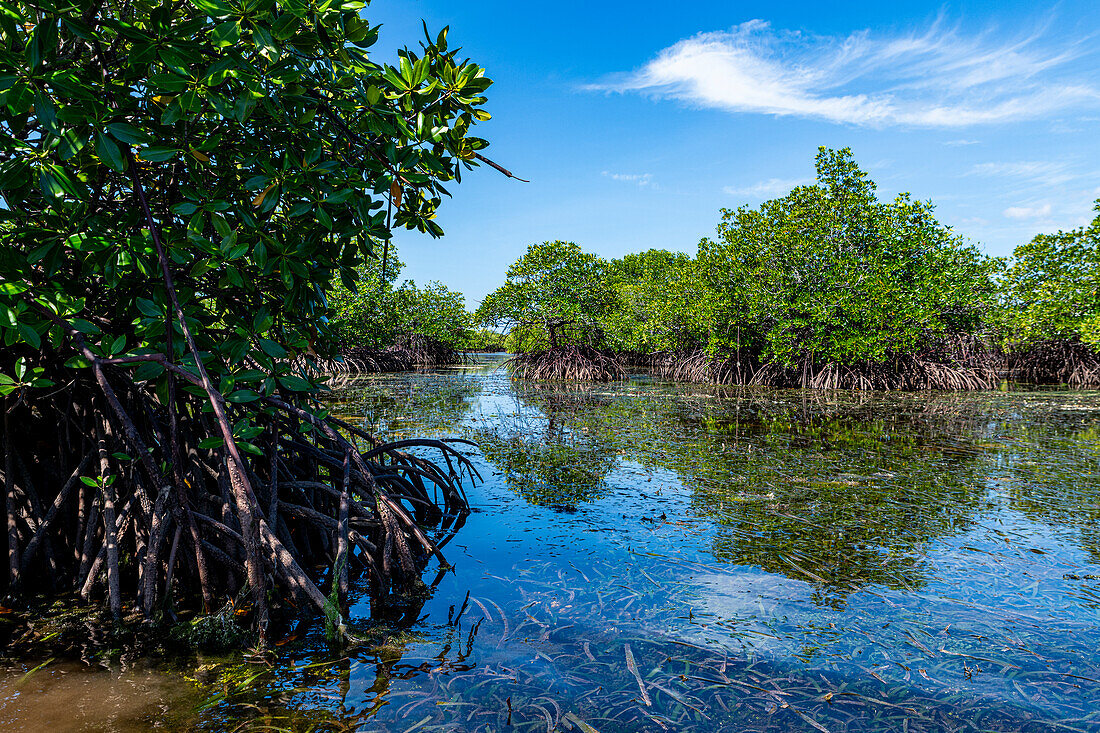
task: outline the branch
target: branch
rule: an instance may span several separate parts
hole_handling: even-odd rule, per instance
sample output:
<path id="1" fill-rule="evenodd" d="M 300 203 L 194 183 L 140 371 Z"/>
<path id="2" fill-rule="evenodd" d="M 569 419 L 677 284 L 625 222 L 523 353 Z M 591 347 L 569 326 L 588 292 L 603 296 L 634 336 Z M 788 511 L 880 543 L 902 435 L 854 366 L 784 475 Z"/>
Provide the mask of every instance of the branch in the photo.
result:
<path id="1" fill-rule="evenodd" d="M 475 153 L 474 157 L 478 160 L 490 166 L 505 175 L 506 177 L 521 181 L 529 184 L 529 180 L 520 178 L 498 164 L 478 153 Z"/>

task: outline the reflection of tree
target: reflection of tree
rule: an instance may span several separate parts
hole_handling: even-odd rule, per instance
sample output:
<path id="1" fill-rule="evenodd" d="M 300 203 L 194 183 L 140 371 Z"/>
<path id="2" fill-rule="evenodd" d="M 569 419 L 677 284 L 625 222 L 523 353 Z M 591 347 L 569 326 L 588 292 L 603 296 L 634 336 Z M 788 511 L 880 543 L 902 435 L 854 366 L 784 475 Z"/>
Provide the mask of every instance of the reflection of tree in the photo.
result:
<path id="1" fill-rule="evenodd" d="M 510 488 L 532 504 L 568 509 L 576 508 L 579 504 L 597 499 L 606 491 L 605 477 L 617 466 L 618 458 L 614 448 L 599 440 L 592 440 L 582 431 L 572 429 L 572 416 L 576 407 L 589 401 L 572 394 L 549 389 L 526 391 L 520 395 L 515 415 L 498 419 L 492 428 L 475 431 L 471 436 L 480 445 L 483 455 L 495 468 L 503 473 Z"/>
<path id="2" fill-rule="evenodd" d="M 821 599 L 837 604 L 854 588 L 876 583 L 896 588 L 920 586 L 925 580 L 924 550 L 930 542 L 966 529 L 984 491 L 975 441 L 981 428 L 979 402 L 923 395 L 919 399 L 822 396 L 779 391 L 732 393 L 693 386 L 664 390 L 575 392 L 568 396 L 568 408 L 555 413 L 565 433 L 584 436 L 586 444 L 647 466 L 674 471 L 692 492 L 692 508 L 697 515 L 711 518 L 720 526 L 711 550 L 719 560 L 757 567 L 813 583 Z M 544 391 L 524 394 L 524 401 L 545 411 L 553 402 Z"/>
<path id="3" fill-rule="evenodd" d="M 359 380 L 334 394 L 330 406 L 335 414 L 355 417 L 349 418 L 382 436 L 397 438 L 413 435 L 453 435 L 461 432 L 461 423 L 471 412 L 483 388 L 483 381 L 473 376 L 453 373 L 391 374 Z"/>
<path id="4" fill-rule="evenodd" d="M 627 384 L 623 385 L 523 385 L 503 414 L 487 414 L 467 436 L 479 441 L 485 458 L 503 473 L 509 486 L 530 503 L 571 508 L 605 495 L 607 476 L 622 459 L 673 472 L 690 492 L 692 513 L 717 524 L 710 550 L 720 561 L 760 568 L 811 583 L 821 601 L 839 604 L 850 590 L 876 584 L 894 588 L 921 587 L 930 575 L 924 554 L 931 543 L 966 530 L 993 480 L 1003 478 L 1000 488 L 1010 507 L 1053 527 L 1100 562 L 1100 434 L 1096 396 L 969 394 L 882 395 Z M 366 424 L 392 430 L 460 433 L 485 382 L 459 376 L 419 375 L 370 381 L 340 412 L 367 414 Z"/>
<path id="5" fill-rule="evenodd" d="M 1097 422 L 1097 411 L 1073 410 L 1050 416 L 1044 420 L 1028 420 L 1012 432 L 1013 451 L 1003 456 L 1001 463 L 1006 481 L 1004 492 L 1010 506 L 1036 520 L 1070 532 L 1094 564 L 1100 564 L 1100 428 Z"/>
<path id="6" fill-rule="evenodd" d="M 693 505 L 699 513 L 713 518 L 721 525 L 712 550 L 719 559 L 760 568 L 813 582 L 820 597 L 837 605 L 849 591 L 872 583 L 894 588 L 919 587 L 926 577 L 925 549 L 931 542 L 966 529 L 985 489 L 972 456 L 945 453 L 941 447 L 921 442 L 914 432 L 902 433 L 878 421 L 864 422 L 859 418 L 834 418 L 825 424 L 792 425 L 782 420 L 755 426 L 768 431 L 741 442 L 741 450 L 728 454 L 720 466 L 729 472 L 726 483 L 700 482 L 694 490 Z"/>

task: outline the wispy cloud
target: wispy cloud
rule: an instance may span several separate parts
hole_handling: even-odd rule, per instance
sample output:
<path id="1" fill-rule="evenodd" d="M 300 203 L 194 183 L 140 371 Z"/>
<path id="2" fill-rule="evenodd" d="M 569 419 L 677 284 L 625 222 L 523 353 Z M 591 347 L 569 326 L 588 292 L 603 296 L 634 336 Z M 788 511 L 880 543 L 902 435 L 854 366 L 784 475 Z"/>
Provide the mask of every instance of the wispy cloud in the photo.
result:
<path id="1" fill-rule="evenodd" d="M 765 21 L 753 20 L 726 31 L 701 33 L 662 50 L 642 68 L 588 87 L 608 91 L 645 93 L 732 112 L 794 116 L 861 125 L 899 125 L 954 127 L 1038 117 L 1072 108 L 1100 108 L 1100 91 L 1088 78 L 1096 72 L 1096 55 L 1090 38 L 1053 46 L 1043 28 L 1018 38 L 994 39 L 989 32 L 969 37 L 939 20 L 921 33 L 881 38 L 865 30 L 841 38 L 775 30 Z"/>
<path id="2" fill-rule="evenodd" d="M 727 195 L 752 198 L 764 198 L 789 192 L 795 187 L 811 183 L 812 179 L 785 179 L 771 178 L 748 186 L 742 187 L 727 186 L 722 189 Z"/>
<path id="3" fill-rule="evenodd" d="M 1003 213 L 1005 217 L 1013 219 L 1037 219 L 1046 217 L 1051 214 L 1052 208 L 1051 203 L 1045 203 L 1032 206 L 1015 206 L 1006 208 Z"/>
<path id="4" fill-rule="evenodd" d="M 602 175 L 616 181 L 623 182 L 632 183 L 640 187 L 645 187 L 650 186 L 655 188 L 656 184 L 653 181 L 653 177 L 651 173 L 637 174 L 626 174 L 603 171 Z"/>
<path id="5" fill-rule="evenodd" d="M 955 140 L 945 141 L 943 144 L 946 146 L 968 146 L 978 144 L 981 142 L 977 140 L 963 139 L 957 139 Z"/>
<path id="6" fill-rule="evenodd" d="M 994 162 L 978 164 L 972 167 L 967 175 L 981 176 L 998 178 L 1003 177 L 1016 178 L 1045 185 L 1058 185 L 1072 180 L 1077 177 L 1065 163 L 1050 161 L 1016 161 L 1014 162 Z"/>

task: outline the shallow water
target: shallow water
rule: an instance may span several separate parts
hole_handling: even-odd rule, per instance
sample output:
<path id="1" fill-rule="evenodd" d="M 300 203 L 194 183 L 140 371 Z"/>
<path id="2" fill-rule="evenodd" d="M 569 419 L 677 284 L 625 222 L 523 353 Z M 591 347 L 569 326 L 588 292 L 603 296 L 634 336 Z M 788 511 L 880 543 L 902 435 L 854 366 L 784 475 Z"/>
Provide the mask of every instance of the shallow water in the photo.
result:
<path id="1" fill-rule="evenodd" d="M 475 510 L 443 551 L 456 571 L 444 575 L 408 638 L 347 656 L 331 656 L 316 636 L 285 645 L 275 666 L 221 663 L 197 683 L 141 671 L 101 673 L 112 685 L 144 684 L 109 730 L 141 729 L 153 719 L 168 728 L 372 730 L 730 730 L 950 730 L 1100 730 L 1100 393 L 1053 391 L 896 395 L 729 389 L 638 380 L 594 386 L 515 385 L 493 363 L 434 373 L 372 377 L 344 385 L 333 409 L 386 436 L 458 436 L 477 440 L 482 449 L 470 452 L 486 481 L 466 491 Z M 64 669 L 50 664 L 16 694 L 10 674 L 0 705 L 0 728 L 19 721 L 18 711 L 75 693 L 48 686 Z M 352 612 L 367 615 L 365 600 Z"/>

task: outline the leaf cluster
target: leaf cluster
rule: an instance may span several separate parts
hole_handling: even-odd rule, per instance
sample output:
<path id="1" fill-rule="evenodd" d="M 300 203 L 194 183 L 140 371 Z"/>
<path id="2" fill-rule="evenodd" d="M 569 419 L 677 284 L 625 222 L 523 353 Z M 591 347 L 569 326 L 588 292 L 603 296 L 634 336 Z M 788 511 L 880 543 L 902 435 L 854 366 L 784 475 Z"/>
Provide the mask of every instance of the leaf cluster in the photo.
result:
<path id="1" fill-rule="evenodd" d="M 157 353 L 188 370 L 196 369 L 170 304 L 168 276 L 207 369 L 223 392 L 243 398 L 312 388 L 289 370 L 287 356 L 331 347 L 327 288 L 335 280 L 354 284 L 360 266 L 398 226 L 441 235 L 434 215 L 448 189 L 486 144 L 470 128 L 489 116 L 482 108 L 490 81 L 481 68 L 448 47 L 447 30 L 399 53 L 393 64 L 378 63 L 367 53 L 380 31 L 361 14 L 366 4 L 355 0 L 198 0 L 79 4 L 4 0 L 0 7 L 0 338 L 6 348 L 58 350 L 78 333 L 97 357 L 118 359 Z M 163 365 L 144 361 L 134 375 L 139 381 L 162 379 Z"/>
<path id="2" fill-rule="evenodd" d="M 1100 345 L 1100 199 L 1095 206 L 1098 216 L 1089 224 L 1072 230 L 1038 235 L 1029 242 L 1017 248 L 1001 282 L 1003 299 L 999 325 L 1007 342 L 1020 348 L 1041 341 L 1078 339 L 1095 347 Z"/>
<path id="3" fill-rule="evenodd" d="M 465 348 L 470 335 L 472 316 L 467 310 L 462 294 L 452 291 L 440 282 L 432 281 L 422 287 L 410 280 L 396 284 L 403 266 L 391 244 L 383 273 L 382 260 L 373 258 L 358 268 L 354 291 L 339 283 L 335 283 L 329 296 L 333 312 L 331 327 L 341 348 L 384 349 L 395 344 L 401 336 L 425 336 L 458 349 Z"/>
<path id="4" fill-rule="evenodd" d="M 568 343 L 591 343 L 601 341 L 599 321 L 615 305 L 615 297 L 610 285 L 607 263 L 601 257 L 583 252 L 575 242 L 549 241 L 529 246 L 525 254 L 509 267 L 504 284 L 484 298 L 477 314 L 479 322 L 495 327 L 520 328 L 536 337 L 540 333 L 551 346 Z"/>

